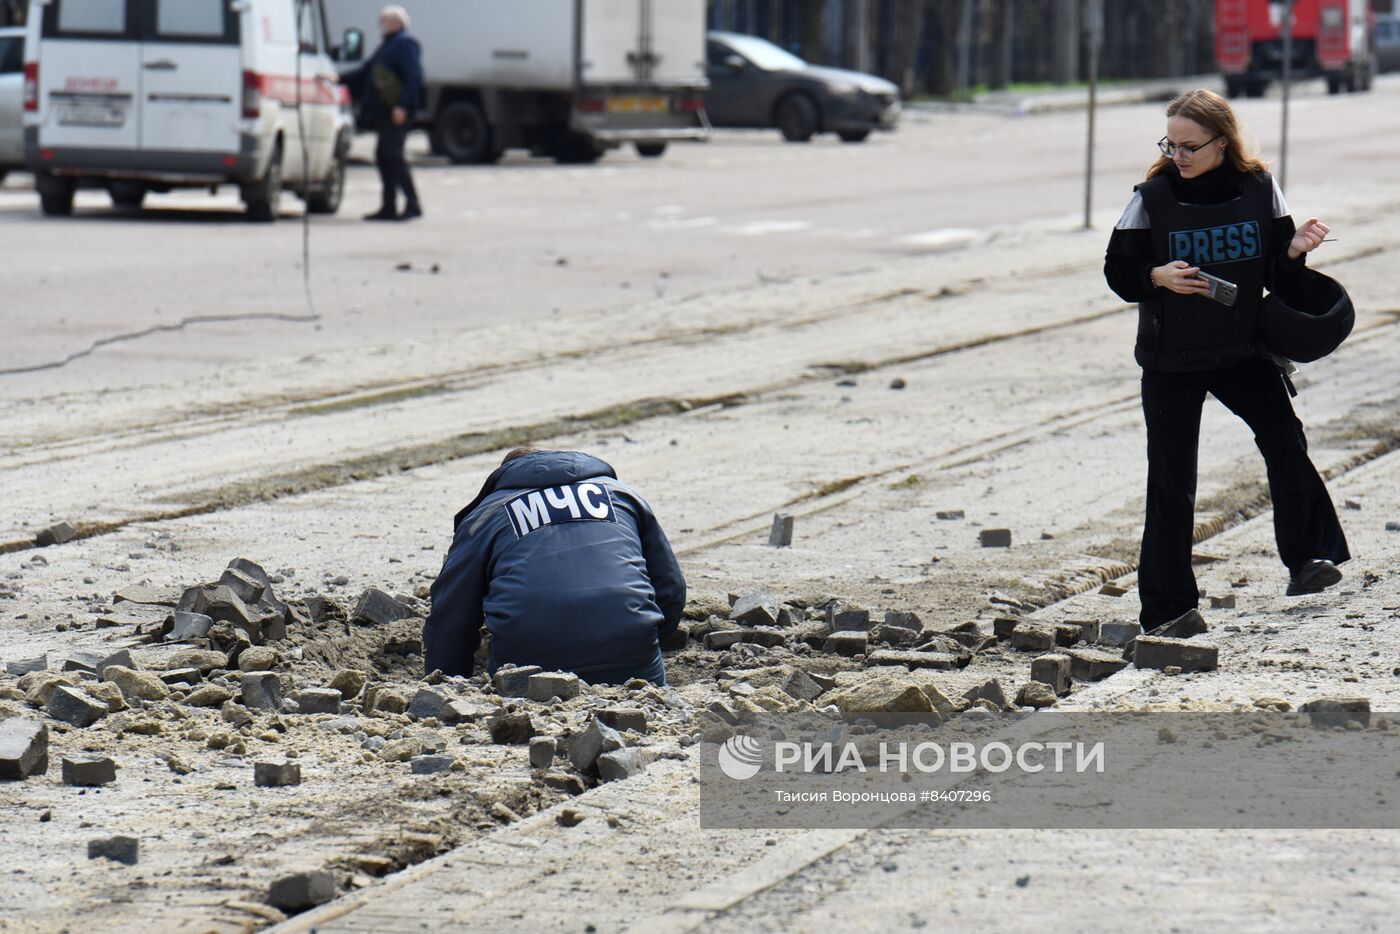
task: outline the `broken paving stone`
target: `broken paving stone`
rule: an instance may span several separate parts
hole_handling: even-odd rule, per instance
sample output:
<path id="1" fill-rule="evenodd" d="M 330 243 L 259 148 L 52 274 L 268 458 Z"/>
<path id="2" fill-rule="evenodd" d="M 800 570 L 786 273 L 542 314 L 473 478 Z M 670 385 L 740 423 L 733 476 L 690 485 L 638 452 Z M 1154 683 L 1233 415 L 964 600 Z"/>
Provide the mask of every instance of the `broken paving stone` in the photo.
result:
<path id="1" fill-rule="evenodd" d="M 646 733 L 648 729 L 648 720 L 646 712 L 637 708 L 610 707 L 597 710 L 594 716 L 606 725 L 618 731 L 632 731 L 638 733 Z"/>
<path id="2" fill-rule="evenodd" d="M 529 757 L 530 767 L 534 769 L 541 769 L 548 768 L 553 762 L 556 754 L 557 744 L 555 739 L 551 737 L 536 737 L 531 740 L 529 746 Z"/>
<path id="3" fill-rule="evenodd" d="M 577 771 L 584 774 L 591 774 L 595 769 L 598 757 L 605 753 L 624 748 L 625 743 L 620 733 L 593 717 L 585 730 L 573 738 L 569 751 L 570 762 Z"/>
<path id="4" fill-rule="evenodd" d="M 98 756 L 74 756 L 63 758 L 61 762 L 62 780 L 65 785 L 88 787 L 97 787 L 114 782 L 116 777 L 115 764 L 111 758 Z"/>
<path id="5" fill-rule="evenodd" d="M 363 671 L 349 669 L 339 671 L 332 677 L 328 685 L 332 689 L 339 691 L 343 699 L 350 700 L 358 696 L 364 688 L 367 681 L 367 674 Z"/>
<path id="6" fill-rule="evenodd" d="M 35 542 L 38 547 L 48 547 L 67 543 L 75 539 L 77 535 L 75 528 L 68 522 L 64 521 L 55 524 L 40 531 L 35 535 Z"/>
<path id="7" fill-rule="evenodd" d="M 1043 653 L 1049 652 L 1054 649 L 1057 644 L 1057 632 L 1054 627 L 1043 624 L 1024 623 L 1016 627 L 1011 634 L 1011 643 L 1013 648 L 1019 651 Z"/>
<path id="8" fill-rule="evenodd" d="M 924 624 L 917 613 L 905 611 L 886 611 L 883 621 L 885 625 L 911 630 L 917 633 L 924 632 Z"/>
<path id="9" fill-rule="evenodd" d="M 70 654 L 61 668 L 65 671 L 89 672 L 101 676 L 106 667 L 117 665 L 129 668 L 136 667 L 129 650 L 124 649 L 114 653 L 107 653 L 96 650 L 79 650 Z"/>
<path id="10" fill-rule="evenodd" d="M 882 669 L 880 674 L 873 673 L 857 682 L 834 688 L 823 695 L 823 703 L 835 706 L 845 713 L 873 713 L 880 712 L 903 713 L 930 713 L 934 708 L 931 699 L 904 671 L 896 673 L 894 669 Z"/>
<path id="11" fill-rule="evenodd" d="M 648 764 L 648 758 L 644 750 L 636 748 L 625 748 L 601 754 L 597 759 L 596 764 L 600 781 L 604 783 L 626 779 L 645 772 Z"/>
<path id="12" fill-rule="evenodd" d="M 1126 646 L 1140 635 L 1142 630 L 1140 624 L 1136 622 L 1105 621 L 1100 623 L 1097 641 L 1101 644 L 1116 646 Z"/>
<path id="13" fill-rule="evenodd" d="M 49 735 L 47 725 L 39 721 L 21 718 L 11 718 L 0 721 L 0 780 L 22 780 L 37 774 L 42 774 L 47 770 L 48 762 L 47 756 Z"/>
<path id="14" fill-rule="evenodd" d="M 80 728 L 86 728 L 106 716 L 109 712 L 106 704 L 93 699 L 75 688 L 66 686 L 58 686 L 52 692 L 45 708 L 53 718 Z"/>
<path id="15" fill-rule="evenodd" d="M 405 713 L 411 701 L 402 694 L 383 685 L 372 685 L 365 692 L 364 710 L 368 713 Z"/>
<path id="16" fill-rule="evenodd" d="M 869 610 L 860 607 L 832 604 L 828 609 L 828 622 L 833 632 L 853 632 L 868 633 L 870 627 L 871 615 Z"/>
<path id="17" fill-rule="evenodd" d="M 143 700 L 159 700 L 169 696 L 169 688 L 158 676 L 151 672 L 134 670 L 120 665 L 106 667 L 100 679 L 115 684 L 129 703 L 134 697 Z"/>
<path id="18" fill-rule="evenodd" d="M 165 606 L 174 607 L 178 601 L 168 593 L 147 585 L 137 584 L 128 586 L 116 592 L 113 597 L 113 603 L 129 602 L 140 605 Z"/>
<path id="19" fill-rule="evenodd" d="M 1312 725 L 1325 727 L 1342 726 L 1351 721 L 1366 727 L 1370 725 L 1371 704 L 1367 697 L 1335 697 L 1314 699 L 1303 704 L 1299 709 L 1309 714 Z"/>
<path id="20" fill-rule="evenodd" d="M 162 682 L 172 687 L 177 685 L 192 686 L 203 680 L 202 672 L 195 668 L 184 668 L 159 672 L 158 676 Z"/>
<path id="21" fill-rule="evenodd" d="M 739 724 L 739 714 L 724 702 L 716 700 L 707 705 L 707 711 L 724 723 L 731 726 Z"/>
<path id="22" fill-rule="evenodd" d="M 1023 622 L 1021 619 L 1010 617 L 998 617 L 993 620 L 993 630 L 995 638 L 1000 641 L 1005 641 L 1010 640 L 1017 627 Z"/>
<path id="23" fill-rule="evenodd" d="M 216 586 L 228 587 L 245 605 L 251 605 L 257 603 L 264 595 L 266 588 L 265 584 L 240 570 L 233 568 L 227 568 L 219 579 Z"/>
<path id="24" fill-rule="evenodd" d="M 1400 532 L 1400 521 L 1387 521 L 1385 525 L 1385 531 L 1390 532 Z"/>
<path id="25" fill-rule="evenodd" d="M 1061 654 L 1048 654 L 1033 659 L 1031 667 L 1031 680 L 1049 685 L 1056 695 L 1062 696 L 1069 693 L 1071 685 L 1071 660 L 1069 656 Z"/>
<path id="26" fill-rule="evenodd" d="M 419 775 L 435 774 L 450 770 L 455 760 L 453 756 L 441 754 L 418 755 L 410 759 L 410 769 L 412 774 Z"/>
<path id="27" fill-rule="evenodd" d="M 360 595 L 351 615 L 352 622 L 362 625 L 383 625 L 417 616 L 416 611 L 387 593 L 377 588 L 368 588 Z"/>
<path id="28" fill-rule="evenodd" d="M 1164 669 L 1170 666 L 1178 667 L 1183 671 L 1212 671 L 1218 669 L 1218 647 L 1212 644 L 1191 640 L 1149 636 L 1139 636 L 1135 641 L 1133 663 L 1138 668 Z"/>
<path id="29" fill-rule="evenodd" d="M 240 685 L 243 697 L 243 704 L 250 709 L 281 711 L 283 697 L 282 684 L 277 674 L 272 672 L 251 672 L 243 674 L 240 678 Z"/>
<path id="30" fill-rule="evenodd" d="M 1090 644 L 1099 642 L 1100 622 L 1093 620 L 1065 620 L 1060 626 L 1074 626 L 1078 631 L 1070 644 L 1081 641 Z"/>
<path id="31" fill-rule="evenodd" d="M 780 513 L 774 516 L 768 544 L 771 547 L 788 547 L 792 545 L 795 520 L 792 515 Z"/>
<path id="32" fill-rule="evenodd" d="M 496 692 L 503 697 L 525 697 L 530 677 L 543 671 L 539 666 L 505 666 L 497 670 L 493 678 L 493 682 Z"/>
<path id="33" fill-rule="evenodd" d="M 949 521 L 955 521 L 962 520 L 966 517 L 964 510 L 943 510 L 935 512 L 935 515 L 938 520 Z"/>
<path id="34" fill-rule="evenodd" d="M 875 624 L 870 631 L 869 636 L 870 641 L 895 646 L 910 646 L 917 640 L 919 633 L 915 630 L 886 623 Z"/>
<path id="35" fill-rule="evenodd" d="M 527 683 L 526 697 L 537 702 L 547 702 L 556 697 L 562 700 L 568 700 L 578 696 L 581 689 L 581 681 L 577 675 L 565 672 L 541 672 L 530 676 Z"/>
<path id="36" fill-rule="evenodd" d="M 703 641 L 704 648 L 708 650 L 723 650 L 743 642 L 744 633 L 741 629 L 711 631 L 705 634 Z"/>
<path id="37" fill-rule="evenodd" d="M 215 670 L 225 669 L 229 667 L 229 660 L 227 654 L 215 650 L 190 648 L 178 650 L 164 661 L 166 670 L 185 668 L 195 668 L 206 675 Z"/>
<path id="38" fill-rule="evenodd" d="M 238 669 L 244 672 L 271 671 L 278 666 L 280 658 L 278 652 L 273 648 L 262 646 L 257 646 L 246 649 L 238 655 Z"/>
<path id="39" fill-rule="evenodd" d="M 556 815 L 556 822 L 562 826 L 567 827 L 574 827 L 581 823 L 586 819 L 586 815 L 579 811 L 573 808 L 564 808 Z"/>
<path id="40" fill-rule="evenodd" d="M 1227 594 L 1220 596 L 1212 596 L 1210 599 L 1210 605 L 1212 609 L 1232 609 L 1236 608 L 1236 595 L 1232 594 Z"/>
<path id="41" fill-rule="evenodd" d="M 213 588 L 203 612 L 215 622 L 225 622 L 246 630 L 252 630 L 255 615 L 233 589 L 226 585 L 220 585 Z"/>
<path id="42" fill-rule="evenodd" d="M 87 848 L 88 860 L 103 858 L 127 865 L 137 865 L 139 858 L 139 843 L 137 839 L 129 836 L 115 836 L 108 838 L 89 841 Z"/>
<path id="43" fill-rule="evenodd" d="M 43 671 L 47 670 L 48 658 L 46 653 L 33 658 L 6 662 L 6 674 L 17 678 L 32 672 Z"/>
<path id="44" fill-rule="evenodd" d="M 197 688 L 184 698 L 183 704 L 193 707 L 213 707 L 220 706 L 232 698 L 232 693 L 221 685 L 207 684 Z"/>
<path id="45" fill-rule="evenodd" d="M 294 693 L 293 700 L 297 703 L 300 714 L 339 714 L 342 700 L 341 692 L 331 688 L 307 688 Z"/>
<path id="46" fill-rule="evenodd" d="M 1017 705 L 1034 707 L 1038 709 L 1055 705 L 1058 699 L 1057 693 L 1052 686 L 1040 681 L 1033 680 L 1023 684 L 1017 693 L 1016 700 Z"/>
<path id="47" fill-rule="evenodd" d="M 1128 662 L 1119 654 L 1111 653 L 1089 648 L 1068 650 L 1064 653 L 1071 658 L 1071 674 L 1074 679 L 1089 681 L 1098 680 L 1116 673 L 1128 667 Z"/>
<path id="48" fill-rule="evenodd" d="M 776 626 L 778 622 L 779 604 L 775 597 L 767 590 L 759 590 L 741 596 L 732 606 L 729 616 L 730 620 L 742 626 Z"/>
<path id="49" fill-rule="evenodd" d="M 26 702 L 35 707 L 43 707 L 47 705 L 55 689 L 61 686 L 74 686 L 77 677 L 46 671 L 31 673 L 20 678 L 16 686 L 25 694 Z"/>
<path id="50" fill-rule="evenodd" d="M 866 652 L 868 645 L 868 634 L 864 632 L 833 632 L 825 641 L 823 647 L 824 651 L 847 657 L 852 657 Z"/>
<path id="51" fill-rule="evenodd" d="M 377 754 L 382 761 L 389 762 L 409 762 L 413 757 L 423 754 L 424 750 L 422 742 L 417 737 L 405 737 L 400 739 L 386 742 L 378 749 Z M 381 737 L 371 737 L 370 742 Z"/>
<path id="52" fill-rule="evenodd" d="M 690 629 L 686 623 L 681 623 L 664 635 L 659 638 L 660 649 L 664 652 L 673 652 L 685 649 L 689 643 Z"/>
<path id="53" fill-rule="evenodd" d="M 535 728 L 529 714 L 515 713 L 513 714 L 502 714 L 488 720 L 487 726 L 492 742 L 499 745 L 522 745 L 528 743 L 535 734 Z"/>
<path id="54" fill-rule="evenodd" d="M 278 879 L 270 885 L 266 903 L 289 914 L 301 912 L 333 900 L 337 894 L 337 884 L 333 874 L 324 870 L 292 874 Z"/>
<path id="55" fill-rule="evenodd" d="M 868 654 L 865 662 L 867 666 L 881 666 L 902 665 L 911 668 L 922 668 L 940 670 L 952 670 L 958 667 L 959 657 L 939 652 L 885 650 L 881 649 Z"/>
<path id="56" fill-rule="evenodd" d="M 1011 530 L 1003 528 L 984 529 L 979 532 L 979 542 L 982 548 L 1011 548 L 1012 540 Z"/>
<path id="57" fill-rule="evenodd" d="M 109 682 L 99 682 L 82 685 L 90 696 L 106 705 L 109 712 L 116 712 L 127 709 L 128 705 L 124 695 L 116 684 Z"/>
<path id="58" fill-rule="evenodd" d="M 786 644 L 787 636 L 783 630 L 769 627 L 758 627 L 750 629 L 743 630 L 741 639 L 744 643 L 756 645 L 766 648 L 773 648 Z"/>
<path id="59" fill-rule="evenodd" d="M 1097 591 L 1102 595 L 1113 597 L 1122 597 L 1128 593 L 1128 588 L 1114 582 L 1105 582 Z"/>

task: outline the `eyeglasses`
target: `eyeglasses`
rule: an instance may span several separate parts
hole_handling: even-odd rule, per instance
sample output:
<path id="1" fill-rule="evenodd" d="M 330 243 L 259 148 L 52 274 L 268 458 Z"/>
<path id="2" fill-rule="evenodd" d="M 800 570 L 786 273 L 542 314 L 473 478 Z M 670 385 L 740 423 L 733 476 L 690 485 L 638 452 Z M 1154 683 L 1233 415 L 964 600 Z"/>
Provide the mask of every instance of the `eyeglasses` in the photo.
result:
<path id="1" fill-rule="evenodd" d="M 1161 152 L 1168 157 L 1174 157 L 1178 151 L 1188 158 L 1221 137 L 1217 135 L 1197 146 L 1192 146 L 1185 144 L 1172 144 L 1165 136 L 1156 143 Z"/>

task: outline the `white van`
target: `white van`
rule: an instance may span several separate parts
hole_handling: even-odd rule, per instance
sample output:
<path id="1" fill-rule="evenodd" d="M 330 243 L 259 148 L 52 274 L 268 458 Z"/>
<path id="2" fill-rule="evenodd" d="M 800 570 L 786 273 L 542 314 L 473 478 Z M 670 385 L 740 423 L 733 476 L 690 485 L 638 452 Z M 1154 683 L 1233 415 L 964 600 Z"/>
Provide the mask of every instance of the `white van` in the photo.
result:
<path id="1" fill-rule="evenodd" d="M 283 188 L 302 196 L 311 212 L 332 213 L 338 209 L 344 188 L 346 156 L 353 132 L 349 100 L 329 56 L 321 0 L 33 0 L 25 49 L 25 153 L 46 215 L 70 214 L 76 187 L 105 187 L 117 207 L 138 208 L 149 191 L 238 184 L 250 219 L 276 220 Z M 309 172 L 303 175 L 303 136 Z M 305 126 L 299 127 L 298 98 Z"/>

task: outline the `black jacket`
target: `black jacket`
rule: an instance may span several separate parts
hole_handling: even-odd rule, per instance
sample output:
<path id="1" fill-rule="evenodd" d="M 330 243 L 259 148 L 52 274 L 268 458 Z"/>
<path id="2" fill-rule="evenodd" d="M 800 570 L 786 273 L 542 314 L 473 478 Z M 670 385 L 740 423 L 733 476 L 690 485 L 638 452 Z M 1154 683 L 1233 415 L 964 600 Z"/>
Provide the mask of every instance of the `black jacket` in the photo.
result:
<path id="1" fill-rule="evenodd" d="M 343 76 L 342 81 L 350 90 L 353 97 L 361 105 L 360 116 L 361 122 L 368 126 L 374 126 L 388 118 L 392 109 L 382 98 L 374 83 L 374 70 L 376 65 L 381 65 L 393 73 L 400 83 L 401 89 L 396 107 L 402 107 L 411 117 L 421 104 L 424 75 L 421 63 L 421 47 L 418 40 L 405 31 L 400 31 L 385 38 L 369 59 L 359 67 Z"/>

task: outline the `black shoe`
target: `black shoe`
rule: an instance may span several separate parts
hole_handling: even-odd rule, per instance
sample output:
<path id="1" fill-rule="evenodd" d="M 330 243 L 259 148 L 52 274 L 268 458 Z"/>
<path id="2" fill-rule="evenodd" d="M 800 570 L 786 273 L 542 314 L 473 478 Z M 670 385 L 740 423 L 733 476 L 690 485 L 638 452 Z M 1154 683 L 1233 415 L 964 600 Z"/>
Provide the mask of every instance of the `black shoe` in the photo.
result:
<path id="1" fill-rule="evenodd" d="M 415 204 L 406 207 L 403 213 L 398 216 L 397 220 L 405 221 L 423 217 L 423 213 L 420 207 Z"/>
<path id="2" fill-rule="evenodd" d="M 1332 561 L 1325 559 L 1311 559 L 1299 571 L 1291 576 L 1286 595 L 1295 596 L 1319 593 L 1336 584 L 1342 579 L 1343 574 Z"/>
<path id="3" fill-rule="evenodd" d="M 395 221 L 399 219 L 399 215 L 394 210 L 387 208 L 382 208 L 378 211 L 371 214 L 365 215 L 363 219 L 367 221 Z"/>
<path id="4" fill-rule="evenodd" d="M 1198 610 L 1192 609 L 1178 617 L 1144 632 L 1145 636 L 1185 639 L 1208 632 L 1208 625 Z M 1125 647 L 1123 656 L 1126 661 L 1133 658 L 1136 639 L 1129 641 Z"/>

